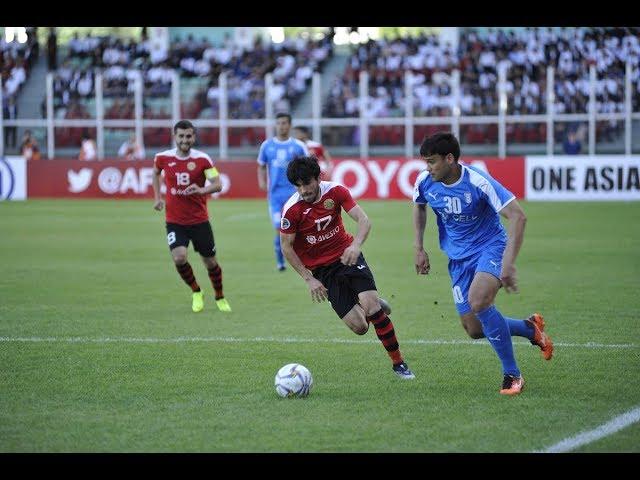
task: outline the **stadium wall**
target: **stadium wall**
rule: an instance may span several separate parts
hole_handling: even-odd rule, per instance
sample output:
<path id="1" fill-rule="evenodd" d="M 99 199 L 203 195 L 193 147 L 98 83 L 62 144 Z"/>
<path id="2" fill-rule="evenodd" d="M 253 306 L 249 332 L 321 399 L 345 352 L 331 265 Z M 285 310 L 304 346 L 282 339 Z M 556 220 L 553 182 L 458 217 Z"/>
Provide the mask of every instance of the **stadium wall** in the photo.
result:
<path id="1" fill-rule="evenodd" d="M 538 156 L 497 158 L 493 157 L 465 157 L 464 161 L 487 171 L 520 199 L 553 201 L 610 200 L 640 200 L 640 156 Z M 108 160 L 92 162 L 61 159 L 53 161 L 25 162 L 22 157 L 8 157 L 0 160 L 0 200 L 20 200 L 29 198 L 151 198 L 153 161 L 149 160 L 141 161 Z M 331 180 L 344 184 L 350 189 L 354 198 L 375 199 L 409 199 L 412 195 L 413 185 L 418 174 L 426 166 L 422 160 L 392 158 L 363 160 L 347 158 L 336 158 Z M 222 179 L 223 191 L 212 196 L 219 198 L 265 198 L 265 193 L 258 188 L 255 160 L 221 161 L 216 163 Z"/>

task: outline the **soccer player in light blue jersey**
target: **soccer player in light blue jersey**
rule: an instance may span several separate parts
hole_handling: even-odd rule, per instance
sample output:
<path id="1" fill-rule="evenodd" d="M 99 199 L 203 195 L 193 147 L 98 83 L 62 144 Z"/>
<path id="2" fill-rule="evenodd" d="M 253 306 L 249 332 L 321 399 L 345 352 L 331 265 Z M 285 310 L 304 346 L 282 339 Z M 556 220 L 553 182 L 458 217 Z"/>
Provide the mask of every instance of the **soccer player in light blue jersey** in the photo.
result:
<path id="1" fill-rule="evenodd" d="M 291 116 L 287 113 L 277 113 L 276 118 L 276 136 L 266 140 L 262 143 L 257 160 L 258 164 L 258 180 L 260 189 L 268 192 L 269 215 L 275 231 L 274 246 L 277 268 L 280 272 L 286 269 L 284 257 L 281 248 L 279 231 L 283 206 L 296 189 L 289 181 L 286 174 L 288 165 L 295 157 L 308 155 L 308 150 L 305 144 L 299 140 L 290 137 L 291 123 Z"/>
<path id="2" fill-rule="evenodd" d="M 428 167 L 416 179 L 413 195 L 413 217 L 415 237 L 415 261 L 416 273 L 426 275 L 430 269 L 429 257 L 423 245 L 427 216 L 426 204 L 430 205 L 437 218 L 440 246 L 449 258 L 448 268 L 451 279 L 454 300 L 463 326 L 471 338 L 487 338 L 501 361 L 504 377 L 500 394 L 519 395 L 525 384 L 514 356 L 511 336 L 523 336 L 539 347 L 545 360 L 551 360 L 554 345 L 544 330 L 543 316 L 536 312 L 525 320 L 505 317 L 493 304 L 498 291 L 503 286 L 508 293 L 518 291 L 516 275 L 515 261 L 523 241 L 526 217 L 514 195 L 487 173 L 477 168 L 459 163 L 460 149 L 458 140 L 451 133 L 441 132 L 424 139 L 419 152 Z M 500 221 L 500 214 L 509 220 L 508 235 Z"/>

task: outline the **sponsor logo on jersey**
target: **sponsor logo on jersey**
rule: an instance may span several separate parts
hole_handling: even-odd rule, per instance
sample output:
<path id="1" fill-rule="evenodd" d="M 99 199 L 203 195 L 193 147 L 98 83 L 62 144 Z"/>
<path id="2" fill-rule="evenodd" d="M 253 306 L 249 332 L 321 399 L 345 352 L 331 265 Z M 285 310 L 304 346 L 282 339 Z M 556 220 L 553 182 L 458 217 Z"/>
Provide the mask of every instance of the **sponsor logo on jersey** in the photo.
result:
<path id="1" fill-rule="evenodd" d="M 318 242 L 322 242 L 323 241 L 331 238 L 337 234 L 338 234 L 340 230 L 340 226 L 338 225 L 332 230 L 325 234 L 317 236 L 317 237 L 313 235 L 308 235 L 306 238 L 307 242 L 312 245 Z"/>
<path id="2" fill-rule="evenodd" d="M 457 214 L 453 214 L 452 217 L 455 222 L 463 223 L 472 222 L 476 220 L 477 220 L 478 216 L 476 215 Z"/>
<path id="3" fill-rule="evenodd" d="M 177 196 L 183 195 L 185 196 L 187 195 L 186 190 L 187 189 L 181 189 L 179 188 L 177 189 L 173 187 L 171 187 L 170 192 L 172 195 Z"/>
<path id="4" fill-rule="evenodd" d="M 333 209 L 335 205 L 335 202 L 331 199 L 326 199 L 323 203 L 324 208 L 327 209 Z"/>

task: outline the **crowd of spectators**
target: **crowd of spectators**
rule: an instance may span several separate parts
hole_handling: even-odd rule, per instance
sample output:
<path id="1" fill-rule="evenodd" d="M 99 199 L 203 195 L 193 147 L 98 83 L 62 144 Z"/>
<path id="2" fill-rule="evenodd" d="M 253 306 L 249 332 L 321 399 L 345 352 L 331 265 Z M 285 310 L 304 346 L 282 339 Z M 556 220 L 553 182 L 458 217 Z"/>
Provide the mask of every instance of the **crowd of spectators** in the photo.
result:
<path id="1" fill-rule="evenodd" d="M 273 103 L 275 111 L 290 111 L 293 104 L 309 87 L 314 72 L 321 72 L 323 64 L 333 55 L 333 46 L 328 36 L 316 41 L 300 37 L 290 38 L 281 43 L 269 43 L 265 46 L 262 42 L 257 42 L 251 51 L 240 52 L 230 46 L 217 52 L 224 55 L 218 73 L 224 70 L 229 73 L 228 88 L 229 114 L 231 118 L 265 118 L 265 101 L 269 100 Z M 206 89 L 199 92 L 200 103 L 210 107 L 209 115 L 218 118 L 220 90 L 218 81 L 219 75 L 213 75 Z M 264 75 L 271 72 L 274 80 L 270 99 L 266 99 Z M 206 59 L 208 51 L 203 54 Z"/>
<path id="2" fill-rule="evenodd" d="M 26 42 L 22 43 L 16 40 L 8 42 L 4 35 L 0 39 L 0 76 L 2 87 L 2 114 L 4 119 L 13 120 L 18 119 L 17 97 L 29 75 L 33 64 L 39 56 L 39 45 L 37 39 L 37 27 L 26 27 Z M 16 135 L 16 127 L 4 127 L 5 144 L 9 147 L 15 147 L 17 142 Z"/>
<path id="3" fill-rule="evenodd" d="M 39 53 L 39 45 L 37 39 L 37 27 L 26 27 L 26 42 L 22 43 L 15 40 L 8 42 L 4 35 L 0 39 L 0 75 L 2 79 L 3 98 L 15 97 L 28 77 L 32 66 L 38 57 Z"/>
<path id="4" fill-rule="evenodd" d="M 557 113 L 587 113 L 589 97 L 589 65 L 596 66 L 596 111 L 600 113 L 624 112 L 624 87 L 625 65 L 628 60 L 633 66 L 633 108 L 636 112 L 640 106 L 640 84 L 638 80 L 638 60 L 640 56 L 640 28 L 530 28 L 516 31 L 486 29 L 482 34 L 470 28 L 461 36 L 457 49 L 446 43 L 442 44 L 437 36 L 431 35 L 372 41 L 354 48 L 343 75 L 335 79 L 323 113 L 327 117 L 359 117 L 359 74 L 363 69 L 369 73 L 368 95 L 366 99 L 366 115 L 372 117 L 403 116 L 405 111 L 404 71 L 409 69 L 413 73 L 411 105 L 415 116 L 450 116 L 453 110 L 452 72 L 457 69 L 460 73 L 460 115 L 497 115 L 499 102 L 497 88 L 499 69 L 506 68 L 507 115 L 542 114 L 546 112 L 546 69 L 549 64 L 555 68 L 553 109 Z M 544 142 L 546 126 L 538 124 L 511 125 L 507 132 L 512 141 Z M 498 129 L 491 125 L 463 126 L 461 134 L 472 137 L 466 140 L 495 143 Z M 621 122 L 598 122 L 598 136 L 610 141 L 621 133 Z M 371 132 L 375 142 L 382 129 L 373 127 Z M 345 143 L 355 136 L 343 128 Z M 555 137 L 563 135 L 564 127 L 560 125 Z"/>
<path id="5" fill-rule="evenodd" d="M 152 45 L 144 31 L 139 42 L 111 37 L 96 37 L 88 32 L 83 39 L 76 33 L 68 44 L 68 53 L 54 76 L 54 106 L 57 118 L 89 118 L 96 113 L 89 108 L 94 97 L 95 74 L 100 68 L 104 79 L 105 119 L 132 119 L 134 114 L 134 88 L 137 77 L 142 80 L 144 87 L 143 118 L 170 118 L 169 107 L 172 73 L 175 69 L 183 79 L 200 78 L 202 86 L 195 92 L 193 97 L 183 102 L 181 114 L 188 118 L 219 118 L 219 77 L 222 72 L 228 73 L 228 91 L 229 113 L 231 118 L 265 118 L 265 101 L 272 101 L 275 111 L 290 111 L 294 103 L 309 87 L 313 73 L 321 70 L 323 64 L 333 55 L 333 44 L 328 37 L 316 41 L 300 37 L 279 43 L 264 42 L 260 37 L 256 38 L 252 47 L 247 49 L 234 43 L 228 34 L 219 45 L 214 45 L 206 38 L 198 40 L 189 34 L 185 40 L 178 38 L 171 43 L 168 50 Z M 145 131 L 145 144 L 164 144 L 165 136 L 153 128 Z M 248 132 L 243 139 L 241 135 L 232 135 L 230 145 L 254 141 L 254 132 Z M 273 73 L 273 85 L 270 99 L 265 99 L 265 73 Z M 58 144 L 75 143 L 77 139 L 73 132 L 66 132 L 57 138 Z M 165 106 L 155 107 L 147 100 L 166 99 Z"/>
<path id="6" fill-rule="evenodd" d="M 546 28 L 463 30 L 456 49 L 433 34 L 372 41 L 353 47 L 344 73 L 334 79 L 322 114 L 326 117 L 359 117 L 359 73 L 365 69 L 369 75 L 366 115 L 370 117 L 399 117 L 405 114 L 404 71 L 412 72 L 411 108 L 415 117 L 450 116 L 455 109 L 452 81 L 454 69 L 460 72 L 459 114 L 466 116 L 497 115 L 499 102 L 497 90 L 499 71 L 504 68 L 508 115 L 545 114 L 547 107 L 546 66 L 555 68 L 553 109 L 557 113 L 587 113 L 589 97 L 589 66 L 596 67 L 596 111 L 600 113 L 624 112 L 624 82 L 626 61 L 632 64 L 633 111 L 640 110 L 640 89 L 638 61 L 640 57 L 640 28 Z M 195 87 L 188 98 L 183 97 L 180 115 L 186 118 L 218 118 L 220 105 L 220 73 L 228 73 L 229 118 L 264 119 L 266 101 L 272 102 L 275 111 L 290 111 L 297 100 L 310 86 L 311 78 L 334 53 L 330 35 L 317 41 L 299 36 L 276 44 L 258 37 L 250 48 L 239 46 L 228 35 L 216 46 L 205 38 L 198 40 L 191 35 L 173 40 L 167 49 L 149 40 L 144 29 L 139 39 L 122 39 L 111 36 L 75 35 L 64 48 L 60 64 L 54 70 L 54 108 L 58 118 L 74 119 L 95 117 L 95 74 L 101 70 L 104 79 L 105 119 L 132 119 L 134 115 L 134 84 L 140 78 L 144 87 L 143 118 L 170 118 L 170 94 L 173 71 L 177 70 L 185 82 L 195 79 Z M 24 82 L 38 50 L 34 29 L 29 29 L 27 44 L 0 42 L 0 70 L 3 81 L 6 117 L 15 109 L 15 95 Z M 537 143 L 546 141 L 546 123 L 508 123 L 506 141 Z M 466 143 L 496 143 L 498 132 L 497 124 L 461 125 L 461 140 Z M 404 126 L 371 126 L 369 135 L 372 144 L 398 145 L 404 142 Z M 324 128 L 327 144 L 355 145 L 360 141 L 357 127 Z M 263 138 L 262 129 L 230 129 L 230 146 L 249 145 Z M 597 140 L 614 140 L 622 134 L 623 121 L 598 121 Z M 56 130 L 56 145 L 78 145 L 82 129 L 69 128 Z M 146 128 L 143 141 L 148 146 L 167 144 L 164 129 Z M 563 142 L 567 130 L 580 130 L 584 125 L 556 122 L 555 142 Z M 424 135 L 443 126 L 416 126 L 413 133 L 417 143 Z M 269 99 L 265 98 L 265 73 L 273 74 L 274 86 Z M 219 140 L 217 129 L 208 129 L 204 134 L 213 144 Z"/>

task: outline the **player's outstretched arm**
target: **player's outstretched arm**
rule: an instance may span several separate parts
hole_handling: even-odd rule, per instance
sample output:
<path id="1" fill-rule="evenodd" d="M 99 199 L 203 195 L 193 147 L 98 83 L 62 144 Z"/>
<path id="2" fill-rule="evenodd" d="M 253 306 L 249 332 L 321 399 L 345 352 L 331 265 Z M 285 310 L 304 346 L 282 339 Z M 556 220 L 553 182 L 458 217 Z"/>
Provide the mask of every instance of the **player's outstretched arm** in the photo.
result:
<path id="1" fill-rule="evenodd" d="M 164 207 L 164 202 L 161 197 L 160 188 L 160 176 L 161 170 L 155 167 L 154 166 L 152 174 L 152 186 L 154 194 L 154 206 L 153 204 L 154 209 L 160 211 Z"/>
<path id="2" fill-rule="evenodd" d="M 258 183 L 260 190 L 265 191 L 267 190 L 267 166 L 265 165 L 258 165 L 257 175 L 258 181 Z"/>
<path id="3" fill-rule="evenodd" d="M 347 212 L 352 219 L 357 222 L 357 231 L 353 241 L 350 246 L 346 248 L 341 257 L 341 262 L 345 265 L 353 265 L 356 263 L 361 252 L 361 246 L 365 241 L 371 229 L 371 222 L 362 208 L 357 204 Z"/>
<path id="4" fill-rule="evenodd" d="M 414 261 L 417 274 L 421 274 L 425 275 L 429 273 L 430 269 L 430 264 L 428 255 L 424 249 L 424 234 L 426 226 L 427 214 L 426 204 L 415 203 L 413 207 L 414 240 L 414 245 L 415 257 Z"/>
<path id="5" fill-rule="evenodd" d="M 291 234 L 281 233 L 280 232 L 281 247 L 283 254 L 291 266 L 294 268 L 307 284 L 313 301 L 321 302 L 327 299 L 327 290 L 321 282 L 314 277 L 311 272 L 304 265 L 293 249 L 293 245 L 295 238 L 295 233 Z"/>
<path id="6" fill-rule="evenodd" d="M 188 186 L 185 190 L 185 195 L 195 195 L 193 194 L 208 195 L 214 193 L 220 192 L 222 189 L 222 185 L 220 177 L 216 171 L 216 176 L 208 179 L 210 183 L 202 187 L 201 187 L 194 183 Z"/>
<path id="7" fill-rule="evenodd" d="M 219 175 L 216 170 L 216 174 L 214 177 L 207 179 L 209 180 L 209 184 L 205 186 L 205 194 L 209 194 L 221 192 L 222 190 L 222 183 L 220 175 Z"/>
<path id="8" fill-rule="evenodd" d="M 518 293 L 515 263 L 518 254 L 522 245 L 524 236 L 524 231 L 527 219 L 525 214 L 517 200 L 513 200 L 500 211 L 500 214 L 509 220 L 508 231 L 508 241 L 503 256 L 501 276 L 501 281 L 505 290 L 509 293 L 513 292 Z"/>

